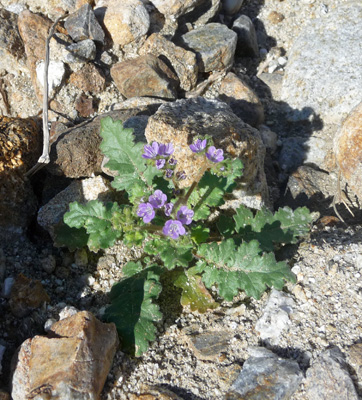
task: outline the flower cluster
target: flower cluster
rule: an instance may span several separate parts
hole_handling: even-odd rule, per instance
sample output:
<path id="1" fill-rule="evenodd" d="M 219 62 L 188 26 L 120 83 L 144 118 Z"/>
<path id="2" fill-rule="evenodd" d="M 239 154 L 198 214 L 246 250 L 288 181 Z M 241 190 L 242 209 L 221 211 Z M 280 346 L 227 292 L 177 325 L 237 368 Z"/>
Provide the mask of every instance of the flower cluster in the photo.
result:
<path id="1" fill-rule="evenodd" d="M 167 196 L 160 190 L 156 190 L 154 194 L 150 195 L 147 202 L 140 203 L 138 208 L 137 215 L 142 218 L 145 223 L 151 222 L 156 217 L 156 211 L 163 208 L 164 216 L 170 217 L 173 211 L 174 205 L 173 203 L 167 203 Z M 182 235 L 185 235 L 186 231 L 183 225 L 187 225 L 191 224 L 194 212 L 186 206 L 181 206 L 176 215 L 176 219 L 171 219 L 167 220 L 162 230 L 165 235 L 175 239 Z"/>
<path id="2" fill-rule="evenodd" d="M 164 144 L 159 144 L 158 142 L 154 142 L 150 145 L 144 145 L 144 152 L 142 155 L 143 158 L 151 160 L 154 160 L 157 169 L 162 169 L 166 166 L 165 176 L 170 179 L 172 177 L 174 168 L 178 161 L 170 156 L 174 153 L 174 148 L 172 143 Z"/>
<path id="3" fill-rule="evenodd" d="M 215 146 L 209 146 L 205 154 L 207 158 L 207 159 L 214 163 L 216 163 L 220 162 L 224 160 L 223 151 L 222 149 L 216 149 Z M 196 153 L 200 153 L 204 151 L 206 147 L 207 141 L 206 139 L 203 140 L 197 139 L 195 143 L 194 143 L 189 146 L 192 152 Z"/>

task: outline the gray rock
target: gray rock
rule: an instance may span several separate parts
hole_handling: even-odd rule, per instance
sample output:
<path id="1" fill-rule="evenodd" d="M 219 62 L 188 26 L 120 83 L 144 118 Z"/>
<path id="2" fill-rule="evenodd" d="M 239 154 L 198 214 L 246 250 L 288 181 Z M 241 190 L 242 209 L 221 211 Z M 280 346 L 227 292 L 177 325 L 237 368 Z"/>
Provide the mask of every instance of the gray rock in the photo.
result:
<path id="1" fill-rule="evenodd" d="M 151 0 L 155 7 L 163 14 L 167 16 L 172 16 L 175 20 L 181 15 L 191 12 L 193 9 L 201 4 L 206 2 L 206 0 Z"/>
<path id="2" fill-rule="evenodd" d="M 221 8 L 221 0 L 212 0 L 203 3 L 197 7 L 190 13 L 186 15 L 179 18 L 178 21 L 179 26 L 185 29 L 187 25 L 192 24 L 194 29 L 205 25 L 211 21 L 217 15 Z M 181 32 L 187 32 L 187 30 Z"/>
<path id="3" fill-rule="evenodd" d="M 115 65 L 111 69 L 111 75 L 118 89 L 125 98 L 144 96 L 150 96 L 170 99 L 174 99 L 178 96 L 176 90 L 178 83 L 178 78 L 166 64 L 162 60 L 151 54 L 149 54 L 133 59 L 124 61 Z"/>
<path id="4" fill-rule="evenodd" d="M 286 172 L 291 172 L 297 169 L 303 162 L 306 156 L 306 152 L 304 144 L 306 142 L 302 138 L 294 137 L 290 137 L 283 140 L 282 148 L 281 148 L 279 156 L 279 164 L 282 169 Z"/>
<path id="5" fill-rule="evenodd" d="M 246 15 L 242 15 L 236 19 L 233 24 L 232 29 L 234 31 L 237 33 L 238 38 L 236 50 L 236 54 L 240 56 L 259 57 L 259 49 L 257 39 L 256 31 L 254 26 L 250 18 Z"/>
<path id="6" fill-rule="evenodd" d="M 271 344 L 276 346 L 279 342 L 281 333 L 289 328 L 290 322 L 289 316 L 293 311 L 293 307 L 295 307 L 295 302 L 290 296 L 273 288 L 261 318 L 257 322 L 254 329 L 259 333 L 262 340 L 266 340 Z"/>
<path id="7" fill-rule="evenodd" d="M 81 60 L 86 61 L 94 60 L 96 56 L 96 46 L 92 39 L 86 39 L 81 41 L 77 43 L 72 44 L 66 47 L 66 48 L 71 54 L 76 59 L 73 61 L 77 61 Z M 71 61 L 73 60 L 68 60 Z"/>
<path id="8" fill-rule="evenodd" d="M 77 42 L 88 39 L 91 39 L 104 45 L 104 40 L 105 36 L 103 31 L 101 27 L 96 18 L 91 6 L 89 4 L 85 4 L 76 11 L 76 12 L 70 15 L 66 20 L 64 25 L 72 39 Z"/>
<path id="9" fill-rule="evenodd" d="M 232 15 L 237 13 L 240 9 L 244 1 L 245 0 L 223 0 L 223 11 L 228 15 Z"/>
<path id="10" fill-rule="evenodd" d="M 360 1 L 353 1 L 338 6 L 335 10 L 321 18 L 312 20 L 304 29 L 295 41 L 289 54 L 289 59 L 285 71 L 282 90 L 282 100 L 286 102 L 296 110 L 290 114 L 290 118 L 296 120 L 308 119 L 308 108 L 319 114 L 324 123 L 339 123 L 361 100 L 360 88 L 362 87 L 361 59 L 362 47 L 361 37 L 362 23 L 362 5 Z"/>
<path id="11" fill-rule="evenodd" d="M 345 358 L 342 352 L 336 347 L 334 347 L 323 352 L 308 370 L 307 369 L 305 384 L 305 390 L 307 399 L 312 400 L 357 400 L 359 399 L 345 363 Z"/>
<path id="12" fill-rule="evenodd" d="M 237 42 L 237 34 L 222 24 L 216 23 L 211 23 L 182 35 L 182 39 L 185 45 L 188 49 L 193 51 L 196 53 L 199 66 L 199 71 L 204 72 L 208 72 L 221 70 L 229 68 L 233 64 L 235 51 Z"/>
<path id="13" fill-rule="evenodd" d="M 282 359 L 267 349 L 261 348 L 255 348 L 250 351 L 252 354 L 250 358 L 245 361 L 241 372 L 231 387 L 226 398 L 231 400 L 235 399 L 252 400 L 260 399 L 261 400 L 276 400 L 289 399 L 297 389 L 303 378 L 303 374 L 297 362 L 292 360 Z"/>
<path id="14" fill-rule="evenodd" d="M 214 359 L 223 351 L 225 352 L 230 340 L 233 336 L 231 332 L 227 331 L 211 331 L 202 333 L 194 332 L 186 333 L 188 341 L 196 356 L 201 359 L 210 360 Z"/>

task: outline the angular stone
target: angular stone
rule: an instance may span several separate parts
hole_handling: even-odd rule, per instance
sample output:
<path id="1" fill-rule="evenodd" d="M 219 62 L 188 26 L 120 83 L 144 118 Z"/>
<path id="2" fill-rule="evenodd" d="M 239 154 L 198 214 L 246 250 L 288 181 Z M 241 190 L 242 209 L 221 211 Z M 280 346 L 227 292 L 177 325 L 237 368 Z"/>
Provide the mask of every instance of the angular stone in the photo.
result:
<path id="1" fill-rule="evenodd" d="M 44 302 L 49 303 L 50 299 L 48 295 L 44 289 L 40 281 L 34 280 L 28 278 L 22 274 L 19 274 L 16 279 L 11 291 L 9 303 L 12 314 L 19 318 L 23 317 L 29 313 L 30 311 L 43 305 Z"/>
<path id="2" fill-rule="evenodd" d="M 335 138 L 334 143 L 334 153 L 336 157 L 336 163 L 346 181 L 356 195 L 362 200 L 362 101 L 351 112 L 345 120 Z"/>
<path id="3" fill-rule="evenodd" d="M 18 17 L 18 27 L 20 35 L 24 43 L 26 58 L 27 56 L 27 64 L 31 77 L 34 89 L 40 105 L 42 102 L 42 86 L 37 78 L 36 70 L 36 66 L 38 62 L 45 59 L 45 45 L 49 30 L 52 23 L 51 21 L 39 15 L 34 14 L 27 10 L 23 10 Z"/>
<path id="4" fill-rule="evenodd" d="M 211 360 L 216 358 L 221 352 L 225 352 L 231 338 L 232 338 L 232 334 L 227 331 L 212 331 L 208 332 L 196 333 L 191 333 L 187 335 L 188 340 L 193 350 L 198 358 L 207 360 Z"/>
<path id="5" fill-rule="evenodd" d="M 122 47 L 130 43 L 140 39 L 146 35 L 150 26 L 150 19 L 147 11 L 143 3 L 139 0 L 102 0 L 97 3 L 97 7 L 94 11 L 99 20 L 102 20 L 105 27 L 111 36 L 113 43 L 121 46 Z"/>
<path id="6" fill-rule="evenodd" d="M 355 370 L 357 375 L 360 380 L 362 379 L 362 343 L 356 343 L 350 347 L 348 351 L 349 357 L 349 362 L 351 365 Z"/>
<path id="7" fill-rule="evenodd" d="M 41 153 L 41 136 L 40 121 L 35 119 L 30 119 L 12 118 L 0 116 L 0 216 L 0 236 L 7 236 L 3 228 L 24 228 L 31 218 L 36 209 L 36 200 L 29 181 L 24 175 L 37 161 Z"/>
<path id="8" fill-rule="evenodd" d="M 362 5 L 360 1 L 352 1 L 347 4 L 341 4 L 322 18 L 312 19 L 304 28 L 300 35 L 294 42 L 289 54 L 288 62 L 285 69 L 282 90 L 282 100 L 294 109 L 290 114 L 290 118 L 294 120 L 308 119 L 312 109 L 315 114 L 319 114 L 324 123 L 340 123 L 361 100 L 360 91 L 362 84 L 362 73 L 356 73 L 356 66 L 361 66 L 361 46 L 360 33 L 362 29 Z"/>
<path id="9" fill-rule="evenodd" d="M 184 49 L 176 45 L 158 33 L 154 33 L 149 37 L 140 50 L 140 54 L 144 55 L 151 53 L 156 56 L 165 56 L 174 69 L 180 81 L 180 87 L 186 91 L 193 89 L 196 86 L 198 74 L 198 68 L 196 56 L 193 52 Z"/>
<path id="10" fill-rule="evenodd" d="M 244 1 L 245 0 L 224 0 L 223 3 L 223 11 L 228 15 L 232 15 L 237 13 L 240 9 Z"/>
<path id="11" fill-rule="evenodd" d="M 179 16 L 190 12 L 198 6 L 207 0 L 151 0 L 151 1 L 159 11 L 163 14 L 167 16 L 171 16 L 176 20 Z"/>
<path id="12" fill-rule="evenodd" d="M 16 367 L 12 380 L 12 399 L 17 400 L 22 400 L 26 398 L 55 398 L 71 400 L 82 399 L 98 399 L 113 361 L 114 355 L 118 345 L 118 337 L 114 323 L 106 324 L 99 321 L 89 312 L 83 311 L 73 316 L 54 323 L 51 327 L 47 336 L 37 336 L 24 342 L 19 350 Z"/>
<path id="13" fill-rule="evenodd" d="M 96 46 L 93 40 L 89 39 L 86 39 L 81 41 L 77 43 L 72 44 L 66 47 L 66 48 L 76 59 L 86 61 L 94 60 L 96 56 Z"/>
<path id="14" fill-rule="evenodd" d="M 218 23 L 211 23 L 182 35 L 182 39 L 187 49 L 195 52 L 197 56 L 199 71 L 204 72 L 209 72 L 221 70 L 229 68 L 233 64 L 237 41 L 237 34 L 222 24 Z"/>
<path id="15" fill-rule="evenodd" d="M 105 78 L 101 70 L 92 63 L 86 63 L 79 71 L 71 73 L 70 79 L 70 83 L 74 85 L 79 89 L 85 92 L 90 92 L 96 94 L 101 93 L 105 88 Z"/>
<path id="16" fill-rule="evenodd" d="M 193 99 L 181 100 L 161 105 L 157 112 L 149 118 L 145 134 L 148 142 L 173 143 L 175 148 L 174 155 L 178 162 L 176 171 L 185 171 L 186 179 L 180 182 L 180 186 L 185 187 L 190 186 L 202 165 L 202 158 L 190 150 L 189 146 L 197 136 L 211 135 L 217 148 L 222 148 L 227 155 L 241 158 L 244 164 L 242 180 L 247 188 L 251 188 L 265 178 L 263 167 L 265 150 L 257 130 L 242 122 L 225 103 L 214 100 L 207 100 L 200 97 Z"/>
<path id="17" fill-rule="evenodd" d="M 102 28 L 97 20 L 90 4 L 84 4 L 74 13 L 68 16 L 64 24 L 64 25 L 72 39 L 77 42 L 89 39 L 93 40 L 102 44 L 104 44 L 105 35 Z"/>
<path id="18" fill-rule="evenodd" d="M 261 340 L 267 340 L 270 344 L 275 345 L 279 343 L 281 333 L 289 328 L 290 322 L 289 316 L 293 311 L 293 309 L 296 305 L 292 297 L 284 293 L 274 289 L 273 288 L 261 318 L 257 322 L 254 329 L 259 332 Z"/>
<path id="19" fill-rule="evenodd" d="M 48 67 L 48 85 L 49 95 L 52 97 L 54 93 L 54 90 L 60 86 L 62 82 L 65 75 L 65 67 L 63 61 L 56 61 L 50 60 Z M 44 79 L 44 70 L 45 62 L 41 61 L 36 68 L 36 72 L 38 80 L 40 86 L 43 87 Z"/>
<path id="20" fill-rule="evenodd" d="M 264 109 L 258 97 L 250 87 L 233 73 L 229 72 L 223 80 L 219 89 L 219 99 L 227 103 L 236 115 L 245 122 L 252 126 L 257 127 L 264 122 Z"/>
<path id="21" fill-rule="evenodd" d="M 24 46 L 17 29 L 17 15 L 4 9 L 0 9 L 0 69 L 14 73 L 16 71 L 25 71 L 26 69 L 24 55 Z"/>
<path id="22" fill-rule="evenodd" d="M 272 400 L 279 399 L 277 400 L 289 399 L 297 389 L 303 378 L 303 374 L 299 367 L 298 363 L 294 360 L 282 359 L 270 351 L 264 348 L 256 348 L 254 349 L 249 349 L 249 353 L 252 353 L 250 358 L 247 359 L 243 365 L 243 369 L 231 387 L 225 398 L 232 400 L 236 399 L 251 400 L 255 399 Z"/>
<path id="23" fill-rule="evenodd" d="M 152 54 L 148 54 L 131 60 L 124 61 L 115 65 L 111 69 L 111 75 L 120 93 L 127 98 L 142 96 L 151 96 L 169 99 L 175 99 L 177 95 L 176 90 L 178 82 L 177 76 L 170 70 L 164 62 Z"/>
<path id="24" fill-rule="evenodd" d="M 306 372 L 305 389 L 307 400 L 358 400 L 359 396 L 357 395 L 356 390 L 350 377 L 345 362 L 345 358 L 342 352 L 336 347 L 324 351 Z"/>
<path id="25" fill-rule="evenodd" d="M 93 106 L 93 98 L 88 97 L 83 94 L 81 94 L 81 95 L 77 97 L 75 104 L 75 108 L 78 112 L 81 117 L 89 117 L 96 112 Z"/>
<path id="26" fill-rule="evenodd" d="M 259 49 L 257 39 L 256 31 L 254 26 L 250 18 L 246 15 L 242 15 L 233 22 L 232 30 L 237 33 L 238 40 L 237 41 L 236 54 L 240 56 L 259 57 Z"/>
<path id="27" fill-rule="evenodd" d="M 198 6 L 191 12 L 186 14 L 187 15 L 182 16 L 178 19 L 178 23 L 181 32 L 186 32 L 190 29 L 185 28 L 190 23 L 194 29 L 205 25 L 214 19 L 219 12 L 221 8 L 221 0 L 211 0 L 202 3 Z"/>

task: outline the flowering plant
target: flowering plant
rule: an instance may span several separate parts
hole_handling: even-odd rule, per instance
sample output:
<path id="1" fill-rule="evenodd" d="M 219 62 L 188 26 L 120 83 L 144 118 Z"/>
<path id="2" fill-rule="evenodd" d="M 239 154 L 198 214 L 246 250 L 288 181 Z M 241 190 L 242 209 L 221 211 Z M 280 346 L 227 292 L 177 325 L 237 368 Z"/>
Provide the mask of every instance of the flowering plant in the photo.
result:
<path id="1" fill-rule="evenodd" d="M 156 330 L 155 323 L 161 319 L 162 315 L 156 301 L 162 289 L 160 276 L 167 275 L 175 286 L 181 290 L 181 304 L 201 312 L 218 307 L 215 296 L 230 301 L 243 289 L 247 295 L 258 299 L 268 287 L 282 288 L 286 280 L 295 280 L 286 262 L 277 262 L 273 252 L 276 247 L 289 243 L 294 243 L 309 230 L 309 225 L 315 218 L 305 207 L 293 211 L 287 207 L 273 213 L 268 210 L 260 210 L 255 213 L 241 205 L 229 216 L 225 215 L 219 207 L 223 205 L 225 193 L 231 194 L 242 174 L 242 160 L 227 158 L 221 148 L 216 148 L 211 138 L 195 138 L 188 146 L 189 153 L 201 158 L 201 166 L 189 188 L 183 189 L 180 184 L 186 177 L 185 171 L 181 170 L 172 143 L 135 144 L 132 130 L 123 128 L 121 121 L 114 121 L 108 117 L 101 121 L 102 151 L 108 158 L 107 168 L 117 172 L 111 186 L 128 194 L 125 204 L 91 201 L 86 204 L 70 203 L 70 209 L 64 216 L 65 226 L 58 231 L 57 243 L 73 248 L 87 246 L 94 251 L 112 246 L 118 239 L 130 246 L 143 246 L 144 254 L 140 259 L 127 263 L 123 268 L 123 277 L 110 291 L 111 305 L 106 309 L 105 320 L 115 322 L 125 348 L 132 348 L 136 355 L 141 355 L 155 338 Z"/>

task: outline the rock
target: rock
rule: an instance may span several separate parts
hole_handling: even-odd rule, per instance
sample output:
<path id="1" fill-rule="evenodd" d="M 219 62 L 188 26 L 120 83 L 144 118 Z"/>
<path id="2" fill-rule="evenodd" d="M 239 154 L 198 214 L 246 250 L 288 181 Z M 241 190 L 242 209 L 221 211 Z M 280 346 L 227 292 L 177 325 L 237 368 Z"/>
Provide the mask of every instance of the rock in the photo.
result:
<path id="1" fill-rule="evenodd" d="M 105 35 L 102 28 L 97 20 L 90 4 L 84 4 L 74 13 L 68 16 L 64 24 L 65 28 L 67 29 L 68 33 L 75 42 L 79 42 L 84 40 L 89 39 L 93 40 L 101 44 L 104 44 Z"/>
<path id="2" fill-rule="evenodd" d="M 152 387 L 153 386 L 143 385 L 142 386 L 140 391 L 141 393 L 140 395 L 136 395 L 131 393 L 128 394 L 128 399 L 131 400 L 184 400 L 184 398 L 182 398 L 177 395 L 172 391 L 164 387 L 160 386 Z"/>
<path id="3" fill-rule="evenodd" d="M 78 112 L 81 117 L 89 117 L 96 112 L 93 106 L 93 98 L 88 97 L 83 93 L 77 97 L 75 104 L 75 108 Z"/>
<path id="4" fill-rule="evenodd" d="M 150 0 L 154 5 L 160 12 L 166 16 L 172 16 L 175 20 L 180 16 L 190 12 L 207 0 Z"/>
<path id="5" fill-rule="evenodd" d="M 23 275 L 24 274 L 19 274 L 16 279 L 14 285 L 12 286 L 9 303 L 10 308 L 13 315 L 19 318 L 23 317 L 33 310 L 33 309 L 41 307 L 45 303 L 49 303 L 50 299 L 48 295 L 44 289 L 40 281 L 30 279 Z"/>
<path id="6" fill-rule="evenodd" d="M 360 1 L 352 1 L 347 4 L 341 4 L 334 10 L 321 18 L 314 19 L 307 24 L 299 36 L 294 42 L 289 54 L 289 59 L 285 71 L 282 90 L 282 99 L 295 109 L 289 117 L 295 120 L 308 119 L 310 109 L 319 114 L 324 123 L 340 123 L 361 100 L 360 91 L 362 84 L 362 74 L 356 74 L 356 66 L 360 65 L 361 47 L 360 34 L 362 27 L 362 5 Z"/>
<path id="7" fill-rule="evenodd" d="M 208 360 L 212 360 L 216 358 L 221 352 L 225 352 L 230 340 L 233 336 L 230 332 L 226 331 L 211 331 L 209 332 L 204 332 L 200 333 L 196 332 L 191 332 L 187 334 L 188 343 L 189 343 L 196 356 L 201 359 Z"/>
<path id="8" fill-rule="evenodd" d="M 245 0 L 223 0 L 223 11 L 228 15 L 232 15 L 237 13 L 240 9 L 244 1 Z"/>
<path id="9" fill-rule="evenodd" d="M 306 372 L 305 389 L 307 399 L 312 400 L 357 400 L 359 399 L 352 381 L 348 373 L 344 355 L 336 346 L 323 352 L 313 364 Z"/>
<path id="10" fill-rule="evenodd" d="M 72 56 L 79 60 L 87 61 L 94 60 L 96 56 L 96 46 L 93 40 L 89 39 L 86 39 L 81 41 L 77 43 L 72 44 L 66 47 L 66 49 L 70 52 Z"/>
<path id="11" fill-rule="evenodd" d="M 83 311 L 73 316 L 54 323 L 51 327 L 47 336 L 37 336 L 26 340 L 21 346 L 17 358 L 16 366 L 12 380 L 12 400 L 23 400 L 27 398 L 55 398 L 71 400 L 82 399 L 95 399 L 99 397 L 112 363 L 114 355 L 118 345 L 118 337 L 114 323 L 106 324 L 99 321 L 89 312 Z"/>
<path id="12" fill-rule="evenodd" d="M 247 359 L 243 365 L 243 369 L 225 397 L 229 400 L 239 399 L 248 400 L 256 399 L 271 400 L 286 400 L 290 398 L 297 389 L 303 378 L 303 374 L 297 362 L 293 360 L 282 359 L 269 350 L 260 347 L 248 349 L 252 356 Z"/>
<path id="13" fill-rule="evenodd" d="M 65 75 L 65 67 L 63 62 L 59 61 L 55 61 L 51 60 L 48 67 L 48 88 L 50 97 L 52 97 L 56 88 L 58 88 L 61 84 Z M 36 72 L 38 80 L 38 85 L 43 87 L 44 79 L 44 70 L 45 62 L 41 61 L 36 68 Z"/>
<path id="14" fill-rule="evenodd" d="M 124 121 L 132 116 L 143 113 L 148 114 L 147 107 L 125 110 L 113 111 L 108 113 L 99 115 L 95 119 L 69 129 L 61 134 L 53 144 L 50 155 L 51 161 L 47 168 L 52 174 L 59 175 L 64 175 L 70 178 L 90 177 L 94 174 L 99 174 L 102 172 L 101 167 L 103 156 L 99 147 L 101 142 L 100 129 L 100 123 L 101 119 L 107 116 Z"/>
<path id="15" fill-rule="evenodd" d="M 257 127 L 264 122 L 264 109 L 258 97 L 253 90 L 249 86 L 233 73 L 229 72 L 222 81 L 219 90 L 219 99 L 227 103 L 236 115 L 245 122 L 252 126 Z"/>
<path id="16" fill-rule="evenodd" d="M 150 26 L 150 19 L 147 11 L 143 3 L 139 0 L 102 0 L 97 3 L 97 8 L 94 10 L 96 15 L 103 23 L 114 43 L 122 47 L 132 42 L 139 40 L 147 34 Z"/>
<path id="17" fill-rule="evenodd" d="M 9 71 L 10 72 L 21 71 L 25 72 L 26 70 L 24 55 L 24 46 L 17 29 L 17 15 L 3 9 L 0 9 L 0 69 Z"/>
<path id="18" fill-rule="evenodd" d="M 282 140 L 282 147 L 279 154 L 279 164 L 282 170 L 288 173 L 295 171 L 303 162 L 306 156 L 305 141 L 303 138 L 295 137 L 288 137 Z"/>
<path id="19" fill-rule="evenodd" d="M 34 195 L 29 181 L 24 175 L 29 169 L 35 165 L 41 153 L 41 138 L 40 121 L 35 119 L 8 118 L 10 117 L 0 116 L 0 146 L 1 150 L 0 159 L 0 235 L 4 240 L 7 236 L 6 229 L 15 230 L 26 227 L 33 215 L 36 209 L 36 199 Z"/>
<path id="20" fill-rule="evenodd" d="M 79 71 L 71 73 L 70 79 L 70 83 L 74 85 L 79 89 L 85 92 L 90 92 L 96 94 L 101 93 L 105 88 L 105 78 L 101 70 L 92 63 L 86 63 Z"/>
<path id="21" fill-rule="evenodd" d="M 84 204 L 91 200 L 110 200 L 111 194 L 107 192 L 111 189 L 109 184 L 103 176 L 92 177 L 92 178 L 74 181 L 65 189 L 53 197 L 53 198 L 38 210 L 37 221 L 41 227 L 48 231 L 48 232 L 53 239 L 55 238 L 54 229 L 58 225 L 63 221 L 63 217 L 66 211 L 68 211 L 70 203 L 75 201 Z"/>
<path id="22" fill-rule="evenodd" d="M 156 112 L 160 105 L 167 102 L 167 100 L 159 99 L 151 97 L 145 97 L 135 97 L 125 100 L 122 102 L 114 104 L 112 107 L 113 110 L 125 110 L 135 108 L 144 108 L 145 106 L 149 108 L 150 109 L 150 113 L 153 114 Z"/>
<path id="23" fill-rule="evenodd" d="M 36 71 L 36 66 L 38 62 L 45 59 L 45 45 L 49 30 L 52 24 L 51 21 L 37 14 L 34 14 L 27 10 L 23 10 L 18 17 L 18 27 L 20 35 L 24 43 L 26 58 L 27 56 L 27 64 L 31 77 L 34 89 L 40 105 L 42 102 L 42 84 L 38 81 Z"/>
<path id="24" fill-rule="evenodd" d="M 242 122 L 225 103 L 214 100 L 208 100 L 200 97 L 192 99 L 181 100 L 171 103 L 161 105 L 157 112 L 149 118 L 145 134 L 148 142 L 173 143 L 175 148 L 174 155 L 178 162 L 176 171 L 185 171 L 186 179 L 180 182 L 180 186 L 185 187 L 190 186 L 193 180 L 202 164 L 202 159 L 188 148 L 196 137 L 208 135 L 213 136 L 216 148 L 222 148 L 224 152 L 232 157 L 238 157 L 243 160 L 244 166 L 242 181 L 250 189 L 265 178 L 263 163 L 265 150 L 257 130 Z"/>
<path id="25" fill-rule="evenodd" d="M 1 389 L 0 390 L 0 400 L 11 400 L 10 394 L 5 391 Z"/>
<path id="26" fill-rule="evenodd" d="M 0 344 L 0 376 L 2 373 L 2 363 L 4 352 L 5 354 L 6 347 Z"/>
<path id="27" fill-rule="evenodd" d="M 232 30 L 237 33 L 237 41 L 236 54 L 240 56 L 259 57 L 259 49 L 257 39 L 256 31 L 254 26 L 250 18 L 246 15 L 242 15 L 233 22 Z"/>
<path id="28" fill-rule="evenodd" d="M 186 14 L 187 15 L 181 16 L 178 20 L 178 24 L 180 27 L 180 29 L 185 29 L 188 24 L 192 24 L 194 29 L 205 25 L 214 19 L 219 12 L 221 8 L 221 0 L 212 0 L 204 2 L 197 7 L 191 12 Z M 182 32 L 186 32 L 189 30 L 185 30 Z"/>
<path id="29" fill-rule="evenodd" d="M 193 89 L 196 86 L 198 74 L 198 67 L 195 54 L 180 47 L 168 40 L 160 34 L 154 33 L 149 37 L 140 50 L 140 54 L 146 54 L 151 53 L 156 56 L 165 56 L 174 69 L 180 81 L 180 87 L 186 91 Z"/>
<path id="30" fill-rule="evenodd" d="M 267 127 L 266 125 L 263 125 L 259 126 L 259 131 L 263 142 L 265 146 L 270 152 L 272 154 L 276 151 L 277 147 L 278 135 Z"/>
<path id="31" fill-rule="evenodd" d="M 280 335 L 283 331 L 287 330 L 290 324 L 289 316 L 293 311 L 293 309 L 296 305 L 294 301 L 291 297 L 284 293 L 274 289 L 273 288 L 262 316 L 257 322 L 254 329 L 260 334 L 260 338 L 264 341 L 268 341 L 271 345 L 277 345 L 280 339 Z"/>
<path id="32" fill-rule="evenodd" d="M 285 16 L 283 14 L 276 11 L 272 11 L 268 16 L 268 20 L 273 24 L 279 24 L 281 22 L 285 19 Z"/>
<path id="33" fill-rule="evenodd" d="M 350 347 L 348 351 L 349 357 L 349 362 L 354 369 L 359 379 L 361 379 L 362 375 L 362 343 L 356 343 Z"/>
<path id="34" fill-rule="evenodd" d="M 192 50 L 196 53 L 200 72 L 208 72 L 217 71 L 229 68 L 233 64 L 235 51 L 237 42 L 237 34 L 222 24 L 216 23 L 211 23 L 182 35 L 182 39 L 188 50 Z"/>
<path id="35" fill-rule="evenodd" d="M 350 113 L 343 123 L 334 140 L 334 152 L 337 165 L 342 175 L 355 194 L 362 200 L 362 102 L 360 102 Z"/>
<path id="36" fill-rule="evenodd" d="M 123 96 L 127 98 L 142 96 L 151 96 L 169 99 L 175 99 L 177 96 L 176 89 L 178 82 L 177 76 L 170 70 L 164 62 L 152 54 L 142 56 L 116 64 L 111 69 L 111 75 L 117 87 Z"/>

